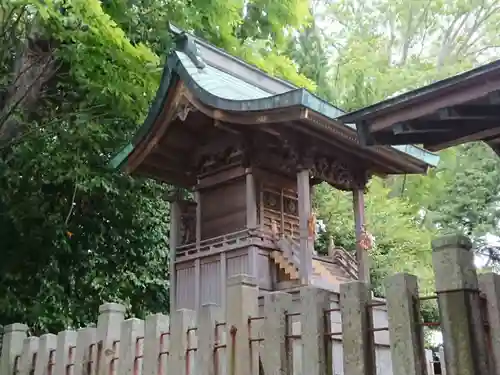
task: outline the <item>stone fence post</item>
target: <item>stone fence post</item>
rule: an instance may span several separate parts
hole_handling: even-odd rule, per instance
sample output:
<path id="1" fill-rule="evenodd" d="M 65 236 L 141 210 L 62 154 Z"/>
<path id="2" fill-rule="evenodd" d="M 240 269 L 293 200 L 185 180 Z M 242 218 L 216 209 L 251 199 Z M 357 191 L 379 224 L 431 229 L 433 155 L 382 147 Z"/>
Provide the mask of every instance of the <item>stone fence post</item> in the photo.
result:
<path id="1" fill-rule="evenodd" d="M 447 375 L 488 375 L 488 370 L 484 324 L 481 314 L 481 305 L 478 282 L 474 261 L 471 242 L 466 236 L 445 236 L 432 242 L 436 289 L 441 318 L 441 325 L 443 336 L 446 371 Z"/>
<path id="2" fill-rule="evenodd" d="M 300 316 L 302 352 L 302 375 L 327 375 L 332 367 L 332 351 L 331 340 L 326 337 L 330 332 L 330 313 L 326 319 L 325 313 L 330 307 L 330 292 L 322 289 L 311 286 L 301 287 L 300 296 Z"/>
<path id="3" fill-rule="evenodd" d="M 489 331 L 489 339 L 491 343 L 490 353 L 491 355 L 490 359 L 491 375 L 500 375 L 500 274 L 488 273 L 485 274 L 479 275 L 479 283 L 480 289 L 486 299 L 486 313 Z"/>
<path id="4" fill-rule="evenodd" d="M 4 331 L 0 361 L 0 374 L 10 375 L 14 373 L 14 368 L 16 361 L 19 362 L 19 357 L 22 352 L 24 339 L 27 337 L 28 327 L 23 324 L 13 324 L 4 327 Z"/>
<path id="5" fill-rule="evenodd" d="M 424 344 L 422 327 L 419 323 L 418 282 L 415 276 L 407 274 L 397 274 L 387 279 L 386 284 L 386 297 L 388 313 L 388 323 L 390 336 L 391 350 L 391 355 L 393 367 L 393 374 L 418 375 L 425 374 L 427 368 L 426 359 L 424 352 Z"/>
<path id="6" fill-rule="evenodd" d="M 249 317 L 256 317 L 258 313 L 258 289 L 256 279 L 248 275 L 241 274 L 232 277 L 228 279 L 227 288 L 226 328 L 228 336 L 227 340 L 228 344 L 227 349 L 227 370 L 229 375 L 255 375 L 259 373 L 258 354 L 257 346 L 250 343 L 251 334 Z"/>
<path id="7" fill-rule="evenodd" d="M 340 285 L 340 301 L 342 320 L 344 371 L 344 374 L 353 375 L 374 375 L 376 370 L 375 359 L 374 338 L 372 309 L 367 307 L 371 300 L 371 292 L 368 284 L 361 282 L 348 282 Z"/>

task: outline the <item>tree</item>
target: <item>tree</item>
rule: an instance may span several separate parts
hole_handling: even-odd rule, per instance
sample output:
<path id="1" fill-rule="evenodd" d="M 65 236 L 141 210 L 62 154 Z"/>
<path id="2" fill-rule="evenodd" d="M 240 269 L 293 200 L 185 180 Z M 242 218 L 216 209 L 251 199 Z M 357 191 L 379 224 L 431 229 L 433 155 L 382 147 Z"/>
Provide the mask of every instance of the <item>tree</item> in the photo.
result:
<path id="1" fill-rule="evenodd" d="M 167 244 L 169 209 L 163 198 L 168 188 L 152 181 L 138 179 L 105 169 L 111 156 L 128 142 L 142 122 L 158 87 L 164 58 L 171 43 L 167 28 L 167 20 L 201 34 L 220 46 L 249 57 L 274 73 L 304 85 L 311 85 L 278 50 L 254 49 L 256 44 L 277 40 L 278 20 L 284 20 L 283 29 L 297 25 L 303 18 L 292 13 L 301 1 L 250 3 L 262 7 L 270 29 L 260 35 L 239 39 L 236 35 L 242 26 L 241 8 L 226 9 L 227 2 L 142 1 L 131 6 L 125 1 L 71 0 L 34 1 L 16 0 L 1 5 L 0 36 L 2 40 L 0 93 L 0 113 L 15 125 L 13 133 L 0 144 L 0 235 L 2 239 L 2 263 L 0 267 L 0 325 L 18 321 L 26 322 L 36 333 L 80 326 L 95 320 L 99 304 L 110 300 L 125 303 L 130 314 L 140 317 L 149 312 L 168 311 L 168 248 Z M 18 86 L 25 73 L 35 89 L 24 95 L 27 86 Z M 50 74 L 42 77 L 34 74 L 44 70 L 44 60 L 50 61 Z M 31 99 L 13 105 L 19 96 Z"/>
<path id="2" fill-rule="evenodd" d="M 168 271 L 167 226 L 167 203 L 162 200 L 165 188 L 149 181 L 137 180 L 107 171 L 104 167 L 119 143 L 125 143 L 145 114 L 158 85 L 158 57 L 143 45 L 133 45 L 102 10 L 97 1 L 72 1 L 71 7 L 61 8 L 23 2 L 11 3 L 10 14 L 29 14 L 27 21 L 39 24 L 36 41 L 52 40 L 51 55 L 57 68 L 49 81 L 39 81 L 33 109 L 22 106 L 11 116 L 23 127 L 17 142 L 4 143 L 0 163 L 0 203 L 2 207 L 0 230 L 3 240 L 0 279 L 0 322 L 25 321 L 37 331 L 62 329 L 68 326 L 76 326 L 94 320 L 98 305 L 106 300 L 123 301 L 131 312 L 140 316 L 151 310 L 162 311 L 168 308 L 168 283 L 165 277 Z M 22 45 L 31 45 L 33 37 L 18 33 L 17 29 L 9 31 L 22 40 Z"/>

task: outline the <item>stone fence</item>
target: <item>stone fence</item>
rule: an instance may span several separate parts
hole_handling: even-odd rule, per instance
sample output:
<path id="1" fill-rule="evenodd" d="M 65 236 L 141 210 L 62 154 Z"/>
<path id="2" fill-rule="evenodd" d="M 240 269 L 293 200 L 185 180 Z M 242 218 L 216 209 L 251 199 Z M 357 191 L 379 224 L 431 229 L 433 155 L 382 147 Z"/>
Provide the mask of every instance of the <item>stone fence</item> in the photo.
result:
<path id="1" fill-rule="evenodd" d="M 396 375 L 433 375 L 432 360 L 424 347 L 423 326 L 440 326 L 443 334 L 445 364 L 440 372 L 447 375 L 500 375 L 500 276 L 495 274 L 476 275 L 469 241 L 462 237 L 445 237 L 433 243 L 433 260 L 436 276 L 436 295 L 419 296 L 416 276 L 399 273 L 386 280 L 386 301 L 373 301 L 368 286 L 360 282 L 341 284 L 339 302 L 333 303 L 330 292 L 309 286 L 301 288 L 299 301 L 294 301 L 289 293 L 276 292 L 265 295 L 262 309 L 258 305 L 259 291 L 254 280 L 243 274 L 229 280 L 227 290 L 228 309 L 222 312 L 217 305 L 203 305 L 199 311 L 179 310 L 168 316 L 159 314 L 149 316 L 144 320 L 126 319 L 123 305 L 109 303 L 101 306 L 97 327 L 66 331 L 34 337 L 27 337 L 28 326 L 21 324 L 5 326 L 0 364 L 0 375 L 292 375 L 326 375 L 335 374 L 360 375 L 389 374 L 386 370 L 377 367 L 374 340 L 377 333 L 384 332 L 389 335 L 392 373 Z M 440 312 L 440 322 L 424 322 L 420 316 L 419 302 L 431 299 L 437 299 Z M 388 327 L 374 327 L 372 313 L 374 308 L 385 304 L 388 314 Z M 333 358 L 332 347 L 340 336 L 343 348 L 341 358 Z M 339 323 L 331 323 L 330 314 L 339 314 Z"/>

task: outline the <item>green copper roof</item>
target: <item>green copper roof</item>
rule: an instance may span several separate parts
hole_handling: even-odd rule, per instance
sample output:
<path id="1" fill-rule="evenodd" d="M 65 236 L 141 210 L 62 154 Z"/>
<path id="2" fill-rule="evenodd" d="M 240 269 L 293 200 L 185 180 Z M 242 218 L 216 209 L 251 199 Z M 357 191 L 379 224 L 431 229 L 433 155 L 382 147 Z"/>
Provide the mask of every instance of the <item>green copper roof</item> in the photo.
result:
<path id="1" fill-rule="evenodd" d="M 174 28 L 173 32 L 177 34 L 180 42 L 177 49 L 168 57 L 159 90 L 143 126 L 136 135 L 132 143 L 127 146 L 111 160 L 110 166 L 114 168 L 119 167 L 133 150 L 133 146 L 146 134 L 154 123 L 161 110 L 173 81 L 180 78 L 187 88 L 201 101 L 206 105 L 223 110 L 238 112 L 253 111 L 300 106 L 316 112 L 330 119 L 335 120 L 346 113 L 342 110 L 321 99 L 304 89 L 299 88 L 288 82 L 270 76 L 255 67 L 248 64 L 201 40 L 195 38 Z M 428 151 L 415 146 L 395 146 L 394 148 L 415 158 L 431 166 L 436 166 L 439 160 L 438 156 Z M 355 130 L 355 126 L 351 124 L 345 125 Z"/>

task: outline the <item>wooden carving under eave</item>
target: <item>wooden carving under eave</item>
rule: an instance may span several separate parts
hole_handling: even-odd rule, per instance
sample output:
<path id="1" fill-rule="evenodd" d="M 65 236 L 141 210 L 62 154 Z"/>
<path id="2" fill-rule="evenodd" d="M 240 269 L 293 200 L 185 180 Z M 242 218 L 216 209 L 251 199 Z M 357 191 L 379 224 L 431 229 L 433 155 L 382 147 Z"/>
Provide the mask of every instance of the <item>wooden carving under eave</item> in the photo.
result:
<path id="1" fill-rule="evenodd" d="M 180 119 L 183 123 L 187 118 L 189 113 L 198 110 L 186 99 L 178 106 L 176 114 L 174 118 L 176 117 Z"/>
<path id="2" fill-rule="evenodd" d="M 197 166 L 196 168 L 198 173 L 201 174 L 212 172 L 236 162 L 241 162 L 243 155 L 241 148 L 237 146 L 228 146 L 221 150 L 208 154 L 202 155 L 197 162 Z"/>
<path id="3" fill-rule="evenodd" d="M 320 179 L 329 183 L 335 187 L 344 190 L 350 190 L 364 188 L 370 176 L 364 171 L 356 171 L 351 167 L 344 163 L 334 158 L 323 156 L 313 158 L 313 164 L 311 168 L 311 174 L 316 178 Z"/>
<path id="4" fill-rule="evenodd" d="M 343 162 L 333 156 L 323 154 L 316 152 L 301 156 L 299 152 L 292 147 L 281 147 L 276 145 L 273 147 L 259 145 L 252 156 L 252 161 L 253 165 L 275 170 L 281 172 L 286 175 L 292 176 L 296 174 L 299 166 L 308 168 L 315 179 L 327 182 L 336 188 L 342 190 L 364 189 L 370 176 L 368 172 L 352 165 Z"/>
<path id="5" fill-rule="evenodd" d="M 181 245 L 183 245 L 195 242 L 196 238 L 196 202 L 192 201 L 188 201 L 184 200 L 179 202 L 179 204 L 181 211 L 181 221 L 180 225 L 181 235 Z"/>

